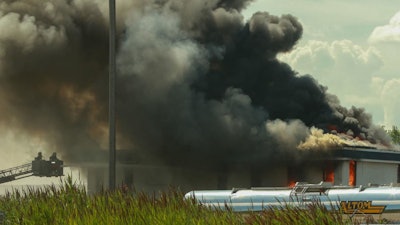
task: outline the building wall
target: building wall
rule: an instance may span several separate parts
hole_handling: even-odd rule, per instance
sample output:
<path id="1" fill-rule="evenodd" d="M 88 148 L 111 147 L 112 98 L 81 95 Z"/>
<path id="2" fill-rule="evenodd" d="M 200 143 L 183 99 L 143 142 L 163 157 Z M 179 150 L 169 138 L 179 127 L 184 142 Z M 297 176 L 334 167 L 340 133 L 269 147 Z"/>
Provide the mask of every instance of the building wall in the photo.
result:
<path id="1" fill-rule="evenodd" d="M 313 164 L 306 166 L 304 169 L 304 181 L 310 183 L 319 183 L 319 182 L 323 181 L 323 171 L 321 167 L 322 166 L 312 165 Z"/>
<path id="2" fill-rule="evenodd" d="M 237 167 L 226 168 L 224 171 L 219 171 L 203 169 L 194 169 L 176 168 L 164 166 L 136 165 L 129 164 L 117 165 L 117 185 L 124 184 L 134 188 L 138 191 L 142 191 L 151 193 L 166 190 L 170 187 L 179 189 L 184 192 L 192 190 L 207 189 L 231 189 L 235 187 L 241 188 L 260 187 L 286 186 L 292 181 L 289 174 L 293 175 L 293 171 L 296 171 L 294 182 L 299 181 L 311 183 L 318 183 L 324 180 L 323 171 L 323 164 L 314 164 L 310 163 L 295 168 L 291 168 L 289 173 L 289 168 L 283 165 L 260 169 Z M 357 161 L 356 168 L 356 185 L 367 185 L 370 183 L 382 184 L 397 183 L 397 170 L 398 164 L 393 163 L 375 162 Z M 98 191 L 108 186 L 108 167 L 105 165 L 95 168 L 88 168 L 88 179 L 87 184 L 88 192 L 91 193 Z M 337 161 L 334 173 L 334 185 L 349 185 L 349 160 Z"/>
<path id="3" fill-rule="evenodd" d="M 262 180 L 261 181 L 261 186 L 267 187 L 276 186 L 274 187 L 283 186 L 287 186 L 288 182 L 288 171 L 287 167 L 283 166 L 275 166 L 273 167 L 268 169 L 264 171 Z"/>
<path id="4" fill-rule="evenodd" d="M 254 171 L 249 168 L 233 167 L 223 171 L 203 170 L 195 169 L 175 168 L 151 166 L 144 167 L 136 166 L 125 166 L 126 169 L 130 171 L 133 177 L 133 181 L 132 185 L 138 190 L 145 191 L 164 190 L 171 186 L 176 187 L 185 192 L 190 190 L 209 189 L 230 189 L 237 187 L 247 188 L 257 186 L 285 186 L 287 183 L 287 175 L 286 168 L 282 168 L 274 167 L 275 168 Z"/>
<path id="5" fill-rule="evenodd" d="M 105 166 L 100 166 L 102 167 L 94 167 L 84 168 L 83 170 L 88 171 L 86 172 L 87 176 L 87 191 L 89 194 L 94 193 L 101 190 L 103 187 L 104 189 L 108 187 L 108 168 L 107 170 Z"/>
<path id="6" fill-rule="evenodd" d="M 116 184 L 121 185 L 123 184 L 133 188 L 136 190 L 151 193 L 166 190 L 171 187 L 178 188 L 184 192 L 192 190 L 207 189 L 231 189 L 235 187 L 246 188 L 260 186 L 286 186 L 288 181 L 287 178 L 287 171 L 286 167 L 276 167 L 260 170 L 251 170 L 250 168 L 234 167 L 228 169 L 224 171 L 217 171 L 196 169 L 174 168 L 165 166 L 135 165 L 125 165 L 117 165 L 117 171 Z M 87 168 L 87 184 L 88 192 L 92 193 L 108 187 L 108 168 L 105 164 L 101 166 Z"/>
<path id="7" fill-rule="evenodd" d="M 394 163 L 378 162 L 356 161 L 356 185 L 368 185 L 369 183 L 378 184 L 385 184 L 396 183 L 398 174 L 397 170 L 398 164 Z M 349 177 L 350 172 L 349 167 L 349 159 L 344 161 L 340 161 L 337 166 L 335 170 L 334 185 L 349 185 Z"/>
<path id="8" fill-rule="evenodd" d="M 334 181 L 334 185 L 348 185 L 349 179 L 349 161 L 340 161 L 337 166 L 335 170 Z"/>
<path id="9" fill-rule="evenodd" d="M 210 172 L 198 170 L 196 171 L 179 168 L 174 168 L 163 166 L 133 165 L 117 165 L 116 172 L 116 182 L 117 186 L 125 185 L 138 191 L 151 193 L 166 190 L 173 188 L 185 190 L 197 189 L 216 188 L 218 183 L 218 178 L 217 174 L 210 175 Z M 87 168 L 88 173 L 87 182 L 88 192 L 93 193 L 99 191 L 104 187 L 108 187 L 108 167 L 104 166 L 98 166 L 96 167 Z"/>
<path id="10" fill-rule="evenodd" d="M 391 163 L 371 162 L 357 162 L 356 184 L 359 185 L 367 185 L 368 183 L 379 184 L 384 184 L 397 183 L 397 168 L 398 164 Z"/>

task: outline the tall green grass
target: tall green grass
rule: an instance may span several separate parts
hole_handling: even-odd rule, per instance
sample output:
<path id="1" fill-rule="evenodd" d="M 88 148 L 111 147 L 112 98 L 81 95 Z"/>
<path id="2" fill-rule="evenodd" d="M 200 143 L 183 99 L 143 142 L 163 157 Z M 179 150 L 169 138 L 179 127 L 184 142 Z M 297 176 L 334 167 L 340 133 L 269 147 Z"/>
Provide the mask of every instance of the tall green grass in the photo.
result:
<path id="1" fill-rule="evenodd" d="M 351 224 L 351 222 L 342 218 L 342 213 L 329 211 L 319 203 L 311 204 L 307 210 L 283 205 L 278 209 L 266 209 L 265 211 L 242 214 L 233 212 L 229 209 L 223 210 L 210 209 L 200 205 L 194 200 L 184 200 L 182 193 L 176 190 L 172 190 L 151 195 L 124 189 L 119 189 L 112 191 L 104 191 L 88 196 L 84 187 L 73 182 L 71 177 L 67 177 L 58 187 L 53 185 L 38 189 L 28 188 L 24 190 L 14 190 L 0 197 L 0 210 L 6 214 L 4 224 L 79 224 L 91 225 L 108 224 L 131 224 L 146 225 L 157 224 L 161 225 L 168 224 L 206 225 L 213 224 L 223 225 L 248 224 L 335 224 Z"/>

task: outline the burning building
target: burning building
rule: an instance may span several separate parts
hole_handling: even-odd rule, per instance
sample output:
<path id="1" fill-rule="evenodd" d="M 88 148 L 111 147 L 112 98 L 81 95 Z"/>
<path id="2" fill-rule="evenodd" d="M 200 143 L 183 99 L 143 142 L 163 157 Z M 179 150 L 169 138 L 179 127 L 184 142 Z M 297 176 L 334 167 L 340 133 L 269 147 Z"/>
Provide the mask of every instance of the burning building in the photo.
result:
<path id="1" fill-rule="evenodd" d="M 275 57 L 280 53 L 290 51 L 302 36 L 303 28 L 297 18 L 291 15 L 274 16 L 266 12 L 257 12 L 246 22 L 241 13 L 252 0 L 189 0 L 123 1 L 117 3 L 118 37 L 116 113 L 117 121 L 117 149 L 134 149 L 126 152 L 139 157 L 137 165 L 121 167 L 127 183 L 141 184 L 138 179 L 152 179 L 152 174 L 165 181 L 155 181 L 154 187 L 166 183 L 202 186 L 197 180 L 204 180 L 206 184 L 214 180 L 217 187 L 252 185 L 286 184 L 288 180 L 276 176 L 268 181 L 264 180 L 264 170 L 274 176 L 282 165 L 290 175 L 292 165 L 300 164 L 310 157 L 325 155 L 328 150 L 342 148 L 352 141 L 391 148 L 390 139 L 382 128 L 373 124 L 371 116 L 361 108 L 341 106 L 339 100 L 310 75 L 301 75 Z M 107 145 L 108 83 L 108 37 L 107 4 L 94 0 L 81 1 L 45 0 L 4 0 L 0 5 L 0 100 L 2 104 L 0 124 L 4 129 L 13 129 L 17 133 L 41 140 L 44 148 L 59 152 L 64 160 L 76 164 L 101 159 Z M 339 167 L 333 163 L 331 171 Z M 161 176 L 164 171 L 172 172 Z"/>
<path id="2" fill-rule="evenodd" d="M 117 178 L 117 184 L 126 185 L 137 190 L 153 193 L 173 187 L 179 188 L 183 191 L 188 191 L 196 189 L 230 189 L 234 187 L 248 188 L 252 187 L 291 186 L 298 182 L 318 183 L 322 181 L 330 182 L 336 185 L 345 185 L 354 186 L 374 184 L 383 184 L 400 183 L 400 152 L 396 151 L 362 147 L 349 146 L 338 149 L 333 149 L 327 154 L 310 155 L 309 159 L 298 161 L 281 161 L 274 163 L 267 163 L 267 167 L 254 167 L 240 163 L 234 164 L 218 169 L 210 168 L 206 162 L 200 167 L 192 167 L 170 166 L 158 164 L 136 155 L 132 155 L 131 151 L 118 151 Z M 108 166 L 105 159 L 104 164 L 84 167 L 88 175 L 87 183 L 89 192 L 95 192 L 107 186 Z"/>

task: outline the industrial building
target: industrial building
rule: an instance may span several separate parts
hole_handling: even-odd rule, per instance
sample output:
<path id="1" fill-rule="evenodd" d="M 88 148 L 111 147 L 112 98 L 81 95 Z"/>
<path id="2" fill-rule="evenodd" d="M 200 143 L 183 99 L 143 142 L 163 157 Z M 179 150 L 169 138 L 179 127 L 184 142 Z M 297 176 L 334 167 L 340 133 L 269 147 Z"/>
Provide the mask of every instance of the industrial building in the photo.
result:
<path id="1" fill-rule="evenodd" d="M 297 162 L 285 163 L 280 162 L 260 167 L 243 166 L 238 164 L 218 169 L 207 168 L 206 162 L 203 168 L 196 167 L 192 168 L 185 167 L 169 166 L 143 159 L 129 151 L 117 151 L 117 185 L 126 185 L 140 191 L 155 192 L 173 187 L 186 191 L 197 189 L 230 189 L 234 187 L 289 186 L 298 181 L 317 183 L 321 181 L 327 181 L 337 185 L 348 185 L 355 186 L 371 184 L 382 184 L 399 183 L 400 161 L 400 152 L 396 151 L 361 147 L 346 147 L 329 151 L 328 153 Z M 82 168 L 86 171 L 88 192 L 92 193 L 108 186 L 108 165 L 105 159 L 104 163 Z"/>

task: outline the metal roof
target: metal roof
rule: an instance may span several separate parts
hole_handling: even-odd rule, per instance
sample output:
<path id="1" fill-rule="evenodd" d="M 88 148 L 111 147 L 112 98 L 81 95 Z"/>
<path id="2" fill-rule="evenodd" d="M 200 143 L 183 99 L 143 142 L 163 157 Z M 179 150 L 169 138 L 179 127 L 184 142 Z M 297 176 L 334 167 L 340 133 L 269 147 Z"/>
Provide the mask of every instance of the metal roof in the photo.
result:
<path id="1" fill-rule="evenodd" d="M 333 158 L 340 160 L 346 160 L 369 161 L 384 162 L 391 163 L 399 163 L 400 165 L 400 151 L 385 149 L 377 149 L 358 147 L 343 147 L 345 148 L 334 150 L 333 153 Z"/>

